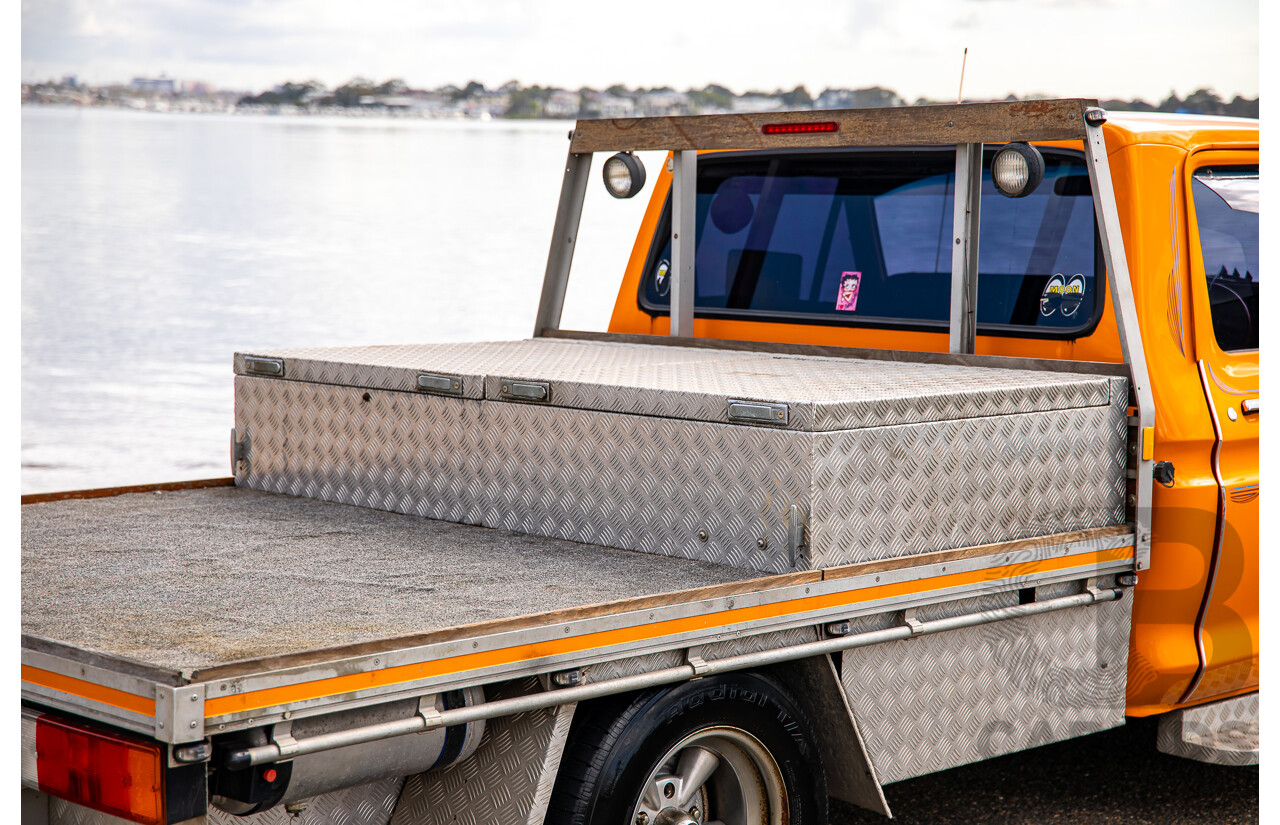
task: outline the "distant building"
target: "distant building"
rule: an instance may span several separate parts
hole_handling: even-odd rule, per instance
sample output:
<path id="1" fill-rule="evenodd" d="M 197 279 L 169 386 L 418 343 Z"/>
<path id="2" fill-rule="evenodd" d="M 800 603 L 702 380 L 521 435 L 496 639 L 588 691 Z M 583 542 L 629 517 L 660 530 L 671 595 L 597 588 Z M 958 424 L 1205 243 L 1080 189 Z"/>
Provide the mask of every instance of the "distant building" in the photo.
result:
<path id="1" fill-rule="evenodd" d="M 547 117 L 554 118 L 571 118 L 577 116 L 581 105 L 579 93 L 562 90 L 556 90 L 550 95 L 545 104 L 544 112 Z"/>
<path id="2" fill-rule="evenodd" d="M 153 94 L 172 95 L 177 92 L 177 84 L 175 80 L 167 78 L 150 78 L 134 77 L 129 84 L 132 91 L 145 94 Z"/>
<path id="3" fill-rule="evenodd" d="M 842 89 L 825 89 L 814 102 L 813 109 L 823 109 L 873 108 L 906 105 L 904 101 L 894 92 L 877 87 L 856 90 Z"/>
<path id="4" fill-rule="evenodd" d="M 635 115 L 635 102 L 629 98 L 620 97 L 605 93 L 598 102 L 599 116 L 606 118 L 630 117 Z"/>
<path id="5" fill-rule="evenodd" d="M 733 107 L 734 112 L 756 112 L 775 111 L 783 108 L 782 100 L 771 95 L 747 94 L 734 100 Z"/>
<path id="6" fill-rule="evenodd" d="M 671 90 L 655 90 L 643 94 L 640 99 L 640 105 L 641 113 L 646 116 L 668 116 L 689 114 L 689 99 L 687 94 Z"/>

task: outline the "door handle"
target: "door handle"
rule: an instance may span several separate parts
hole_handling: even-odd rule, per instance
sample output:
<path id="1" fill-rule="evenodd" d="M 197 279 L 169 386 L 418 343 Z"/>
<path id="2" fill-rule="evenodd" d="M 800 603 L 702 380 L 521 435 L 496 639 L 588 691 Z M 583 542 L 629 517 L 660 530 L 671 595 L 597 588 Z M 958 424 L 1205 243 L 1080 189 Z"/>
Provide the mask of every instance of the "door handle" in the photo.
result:
<path id="1" fill-rule="evenodd" d="M 1257 398 L 1243 400 L 1240 405 L 1242 412 L 1246 415 L 1257 414 L 1259 411 L 1259 399 Z"/>

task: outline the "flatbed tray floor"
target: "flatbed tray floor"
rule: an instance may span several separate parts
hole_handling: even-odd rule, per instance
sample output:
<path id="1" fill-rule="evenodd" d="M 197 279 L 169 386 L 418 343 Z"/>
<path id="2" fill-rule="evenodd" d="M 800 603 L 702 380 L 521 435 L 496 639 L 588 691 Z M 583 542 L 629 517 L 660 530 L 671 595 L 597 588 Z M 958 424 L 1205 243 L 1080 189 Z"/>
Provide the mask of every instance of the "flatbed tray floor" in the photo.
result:
<path id="1" fill-rule="evenodd" d="M 475 623 L 765 577 L 749 570 L 439 521 L 340 504 L 228 487 L 28 504 L 22 508 L 22 633 L 170 671 L 176 675 L 241 661 L 381 641 Z"/>

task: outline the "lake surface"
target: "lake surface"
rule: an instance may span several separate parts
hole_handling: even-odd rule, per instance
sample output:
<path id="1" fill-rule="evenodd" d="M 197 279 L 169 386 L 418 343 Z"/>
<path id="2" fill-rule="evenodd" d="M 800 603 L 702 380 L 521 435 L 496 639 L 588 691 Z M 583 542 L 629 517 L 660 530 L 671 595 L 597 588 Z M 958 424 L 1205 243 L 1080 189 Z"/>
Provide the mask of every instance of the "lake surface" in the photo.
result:
<path id="1" fill-rule="evenodd" d="M 405 343 L 526 338 L 531 332 L 568 144 L 569 122 L 457 122 L 390 119 L 156 114 L 109 109 L 22 108 L 22 490 L 37 492 L 229 475 L 228 440 L 233 421 L 232 352 L 275 347 Z M 604 191 L 595 159 L 563 327 L 604 330 L 650 189 L 630 201 L 616 201 Z M 662 156 L 645 154 L 651 182 Z"/>

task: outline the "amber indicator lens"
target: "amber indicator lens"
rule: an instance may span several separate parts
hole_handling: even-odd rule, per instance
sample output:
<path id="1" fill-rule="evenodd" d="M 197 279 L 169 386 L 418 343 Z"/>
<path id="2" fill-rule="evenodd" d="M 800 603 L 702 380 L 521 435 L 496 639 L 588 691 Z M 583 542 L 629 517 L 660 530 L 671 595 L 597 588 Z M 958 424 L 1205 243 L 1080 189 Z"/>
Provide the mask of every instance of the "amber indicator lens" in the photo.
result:
<path id="1" fill-rule="evenodd" d="M 767 135 L 795 134 L 808 133 L 833 133 L 839 131 L 839 124 L 835 122 L 803 122 L 805 123 L 771 124 L 765 124 L 762 128 L 762 134 Z"/>
<path id="2" fill-rule="evenodd" d="M 36 720 L 36 758 L 38 785 L 41 791 L 114 816 L 149 825 L 161 825 L 165 822 L 163 769 L 159 745 L 83 726 L 45 715 Z"/>

